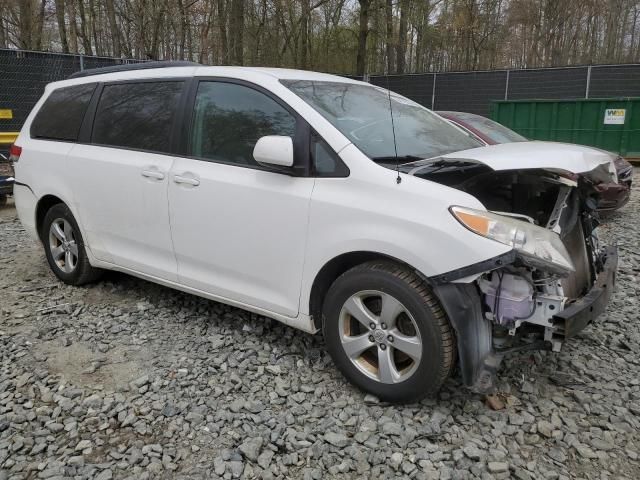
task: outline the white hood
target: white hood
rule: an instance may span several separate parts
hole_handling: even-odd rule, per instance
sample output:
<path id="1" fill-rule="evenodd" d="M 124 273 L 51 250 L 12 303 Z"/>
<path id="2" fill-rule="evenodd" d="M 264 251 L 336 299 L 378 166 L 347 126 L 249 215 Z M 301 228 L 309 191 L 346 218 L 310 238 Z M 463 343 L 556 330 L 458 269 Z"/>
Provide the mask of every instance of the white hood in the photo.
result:
<path id="1" fill-rule="evenodd" d="M 484 164 L 496 171 L 520 169 L 541 169 L 559 172 L 563 171 L 575 174 L 594 173 L 599 181 L 610 181 L 612 162 L 617 156 L 608 152 L 594 148 L 571 144 L 551 142 L 533 141 L 529 142 L 506 143 L 465 150 L 444 155 L 440 159 L 459 159 L 474 161 Z M 597 168 L 598 172 L 593 172 Z"/>

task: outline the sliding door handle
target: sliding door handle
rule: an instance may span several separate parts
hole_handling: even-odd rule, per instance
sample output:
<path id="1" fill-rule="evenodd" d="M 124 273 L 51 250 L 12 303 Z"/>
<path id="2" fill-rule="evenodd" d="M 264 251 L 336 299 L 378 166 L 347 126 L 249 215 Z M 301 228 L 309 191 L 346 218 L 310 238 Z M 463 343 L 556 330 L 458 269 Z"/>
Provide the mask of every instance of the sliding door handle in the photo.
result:
<path id="1" fill-rule="evenodd" d="M 197 186 L 201 183 L 200 182 L 197 178 L 185 177 L 186 176 L 175 175 L 173 178 L 174 182 L 178 184 L 185 184 L 193 186 Z"/>
<path id="2" fill-rule="evenodd" d="M 143 177 L 150 178 L 158 180 L 162 180 L 165 178 L 165 174 L 159 171 L 155 170 L 144 170 L 140 173 Z"/>

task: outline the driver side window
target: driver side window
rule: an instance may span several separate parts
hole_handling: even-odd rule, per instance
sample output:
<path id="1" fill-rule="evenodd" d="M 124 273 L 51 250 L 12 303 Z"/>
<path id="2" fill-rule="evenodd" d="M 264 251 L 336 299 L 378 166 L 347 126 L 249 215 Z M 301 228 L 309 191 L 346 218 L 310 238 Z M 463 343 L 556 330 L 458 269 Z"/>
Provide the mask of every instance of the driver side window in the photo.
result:
<path id="1" fill-rule="evenodd" d="M 247 86 L 219 81 L 206 81 L 199 84 L 195 101 L 190 142 L 191 146 L 191 155 L 202 159 L 245 166 L 259 166 L 253 157 L 253 149 L 258 139 L 267 135 L 280 135 L 294 138 L 297 120 L 284 108 L 273 99 L 261 92 Z"/>

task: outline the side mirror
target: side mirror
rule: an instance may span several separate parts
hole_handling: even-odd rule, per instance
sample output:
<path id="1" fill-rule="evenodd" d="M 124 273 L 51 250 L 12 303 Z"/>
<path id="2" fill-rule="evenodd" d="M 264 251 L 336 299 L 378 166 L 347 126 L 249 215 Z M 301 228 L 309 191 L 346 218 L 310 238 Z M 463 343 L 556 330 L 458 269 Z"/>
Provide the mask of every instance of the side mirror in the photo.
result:
<path id="1" fill-rule="evenodd" d="M 253 157 L 259 164 L 263 164 L 269 166 L 292 167 L 294 163 L 293 142 L 291 138 L 287 136 L 277 136 L 264 136 L 259 139 L 255 145 L 253 152 Z"/>

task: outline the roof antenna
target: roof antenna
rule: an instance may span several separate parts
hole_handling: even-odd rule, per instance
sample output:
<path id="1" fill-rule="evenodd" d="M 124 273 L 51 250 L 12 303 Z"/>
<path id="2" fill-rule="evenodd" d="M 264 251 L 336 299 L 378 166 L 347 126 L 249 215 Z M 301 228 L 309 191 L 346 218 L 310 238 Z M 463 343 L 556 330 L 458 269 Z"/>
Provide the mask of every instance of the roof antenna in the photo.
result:
<path id="1" fill-rule="evenodd" d="M 391 120 L 392 130 L 394 146 L 394 150 L 396 162 L 396 171 L 397 175 L 396 179 L 396 183 L 400 184 L 402 180 L 400 175 L 399 166 L 399 160 L 398 155 L 396 138 L 394 121 L 392 104 L 391 93 L 389 86 L 389 71 L 386 76 L 387 89 Z"/>

